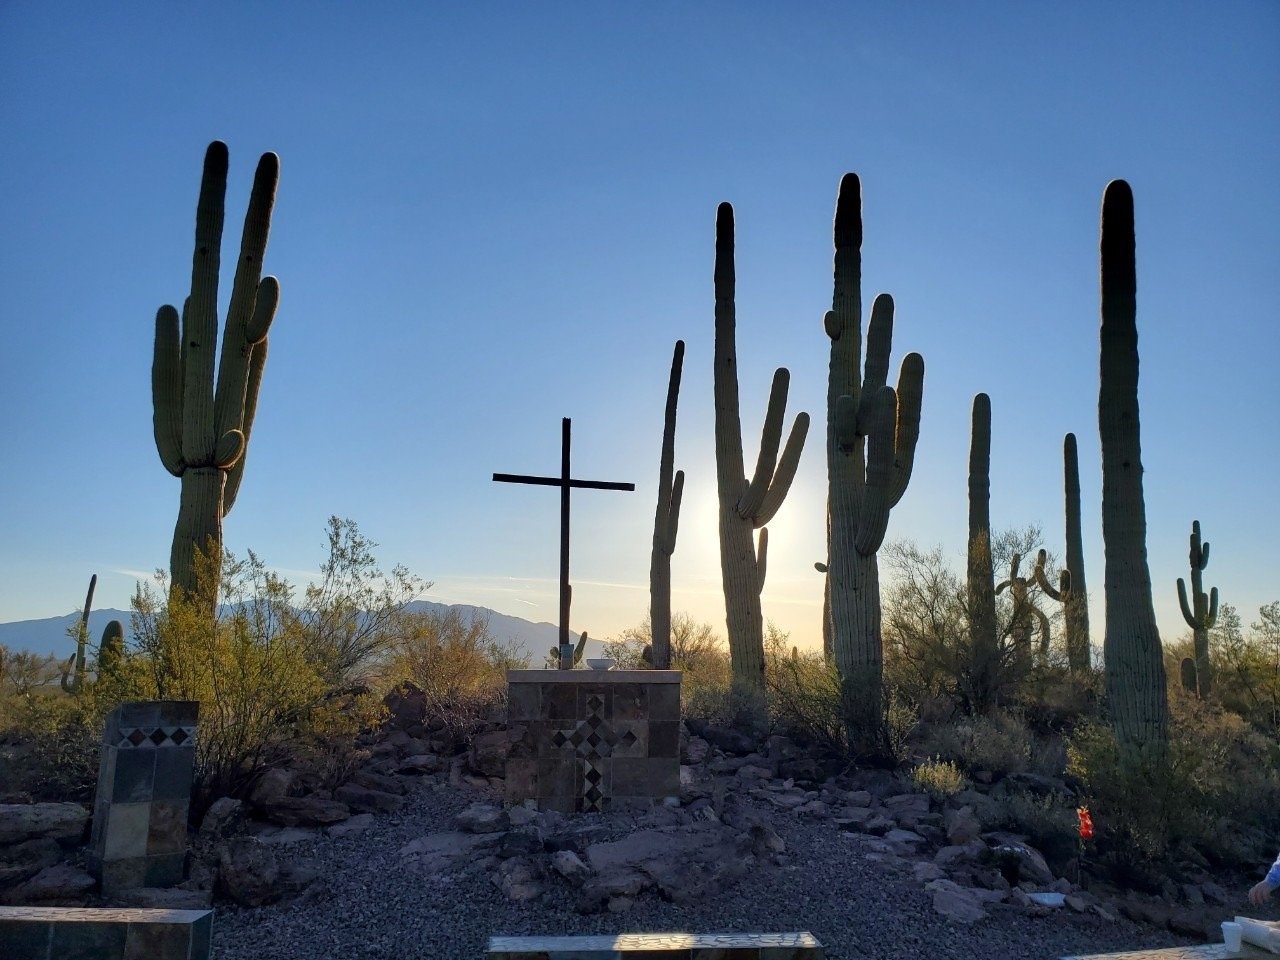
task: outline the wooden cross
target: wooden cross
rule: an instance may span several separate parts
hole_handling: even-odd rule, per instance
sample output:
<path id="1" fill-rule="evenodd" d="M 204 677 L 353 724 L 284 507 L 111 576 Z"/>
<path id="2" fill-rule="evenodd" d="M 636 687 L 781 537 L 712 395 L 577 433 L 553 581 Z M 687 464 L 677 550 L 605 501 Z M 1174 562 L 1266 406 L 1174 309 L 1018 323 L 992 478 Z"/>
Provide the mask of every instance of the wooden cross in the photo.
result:
<path id="1" fill-rule="evenodd" d="M 543 477 L 497 473 L 493 474 L 493 481 L 555 486 L 560 487 L 561 499 L 560 562 L 560 614 L 559 627 L 560 669 L 572 668 L 572 650 L 569 638 L 569 625 L 571 594 L 569 579 L 570 505 L 570 488 L 581 488 L 634 491 L 636 485 L 628 483 L 582 480 L 570 478 L 571 418 L 562 418 L 562 445 L 561 472 L 559 477 Z"/>

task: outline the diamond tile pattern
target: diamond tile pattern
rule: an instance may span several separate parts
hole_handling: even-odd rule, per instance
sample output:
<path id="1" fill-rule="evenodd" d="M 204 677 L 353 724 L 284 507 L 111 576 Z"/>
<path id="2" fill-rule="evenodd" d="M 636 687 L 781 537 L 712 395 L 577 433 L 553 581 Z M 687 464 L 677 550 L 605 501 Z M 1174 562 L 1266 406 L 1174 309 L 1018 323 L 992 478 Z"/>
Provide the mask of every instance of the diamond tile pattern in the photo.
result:
<path id="1" fill-rule="evenodd" d="M 643 671 L 608 681 L 590 672 L 522 671 L 508 680 L 509 727 L 514 740 L 507 771 L 508 796 L 514 803 L 535 798 L 541 808 L 570 812 L 598 812 L 619 806 L 648 806 L 678 791 L 679 759 L 678 738 L 679 682 L 675 672 L 652 671 L 653 680 L 647 683 Z M 661 704 L 660 717 L 651 716 L 650 703 Z"/>
<path id="2" fill-rule="evenodd" d="M 157 727 L 118 727 L 118 738 L 113 745 L 119 748 L 149 748 L 193 746 L 197 727 L 193 726 Z"/>

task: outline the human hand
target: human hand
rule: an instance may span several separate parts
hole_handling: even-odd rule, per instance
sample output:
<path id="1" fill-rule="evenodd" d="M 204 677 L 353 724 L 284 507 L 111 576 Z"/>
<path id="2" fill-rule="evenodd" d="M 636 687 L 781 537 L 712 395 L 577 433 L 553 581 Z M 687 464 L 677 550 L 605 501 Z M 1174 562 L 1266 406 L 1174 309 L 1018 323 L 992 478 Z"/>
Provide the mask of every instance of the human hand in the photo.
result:
<path id="1" fill-rule="evenodd" d="M 1270 897 L 1272 893 L 1272 888 L 1263 880 L 1250 889 L 1248 896 L 1249 901 L 1253 904 L 1258 905 L 1264 904 Z"/>

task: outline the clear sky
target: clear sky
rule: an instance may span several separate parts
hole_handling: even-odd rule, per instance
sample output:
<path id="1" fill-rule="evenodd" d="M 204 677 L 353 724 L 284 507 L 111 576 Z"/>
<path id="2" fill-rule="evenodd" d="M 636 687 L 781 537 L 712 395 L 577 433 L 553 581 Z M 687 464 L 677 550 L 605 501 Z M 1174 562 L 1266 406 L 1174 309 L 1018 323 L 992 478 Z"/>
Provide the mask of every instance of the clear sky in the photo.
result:
<path id="1" fill-rule="evenodd" d="M 926 357 L 923 420 L 914 476 L 887 535 L 942 547 L 963 568 L 970 401 L 981 390 L 993 398 L 992 519 L 997 528 L 1039 523 L 1062 555 L 1062 435 L 1079 435 L 1087 570 L 1100 640 L 1102 568 L 1098 394 L 1098 212 L 1105 183 L 1123 176 L 1136 193 L 1142 429 L 1150 565 L 1164 638 L 1183 633 L 1174 580 L 1187 576 L 1187 536 L 1195 518 L 1214 548 L 1205 579 L 1248 619 L 1280 593 L 1280 188 L 1280 5 L 1273 2 L 567 3 L 6 3 L 0 4 L 0 404 L 5 421 L 0 489 L 0 621 L 62 615 L 81 604 L 89 574 L 100 574 L 96 605 L 126 607 L 137 578 L 167 563 L 180 486 L 160 465 L 151 435 L 150 369 L 155 308 L 186 296 L 202 151 L 216 137 L 232 151 L 224 261 L 234 258 L 254 165 L 263 150 L 281 154 L 282 172 L 266 264 L 283 286 L 242 492 L 225 526 L 227 543 L 301 579 L 321 561 L 328 515 L 355 518 L 385 564 L 403 563 L 435 584 L 430 599 L 484 605 L 533 620 L 557 620 L 558 506 L 554 490 L 491 483 L 492 472 L 557 473 L 561 416 L 573 417 L 576 476 L 636 483 L 636 493 L 584 491 L 573 497 L 574 628 L 603 638 L 644 618 L 665 389 L 674 341 L 688 342 L 675 455 L 689 478 L 673 571 L 674 605 L 724 629 L 717 545 L 711 368 L 715 205 L 728 199 L 737 209 L 738 343 L 745 453 L 753 464 L 772 369 L 792 370 L 789 416 L 806 409 L 815 421 L 793 490 L 772 525 L 764 612 L 803 646 L 819 640 L 825 492 L 824 431 L 833 202 L 840 175 L 857 171 L 864 183 L 864 301 L 885 290 L 898 301 L 893 370 L 911 349 Z"/>

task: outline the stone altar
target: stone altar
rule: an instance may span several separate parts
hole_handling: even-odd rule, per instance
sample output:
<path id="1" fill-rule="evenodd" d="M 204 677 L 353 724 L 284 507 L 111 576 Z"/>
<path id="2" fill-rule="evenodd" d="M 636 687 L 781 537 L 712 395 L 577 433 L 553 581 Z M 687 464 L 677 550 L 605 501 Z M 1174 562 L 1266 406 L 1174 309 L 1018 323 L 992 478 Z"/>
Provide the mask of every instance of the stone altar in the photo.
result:
<path id="1" fill-rule="evenodd" d="M 508 675 L 508 730 L 510 749 L 506 765 L 507 798 L 514 803 L 535 799 L 539 808 L 567 813 L 643 808 L 679 793 L 680 670 L 509 670 Z"/>

